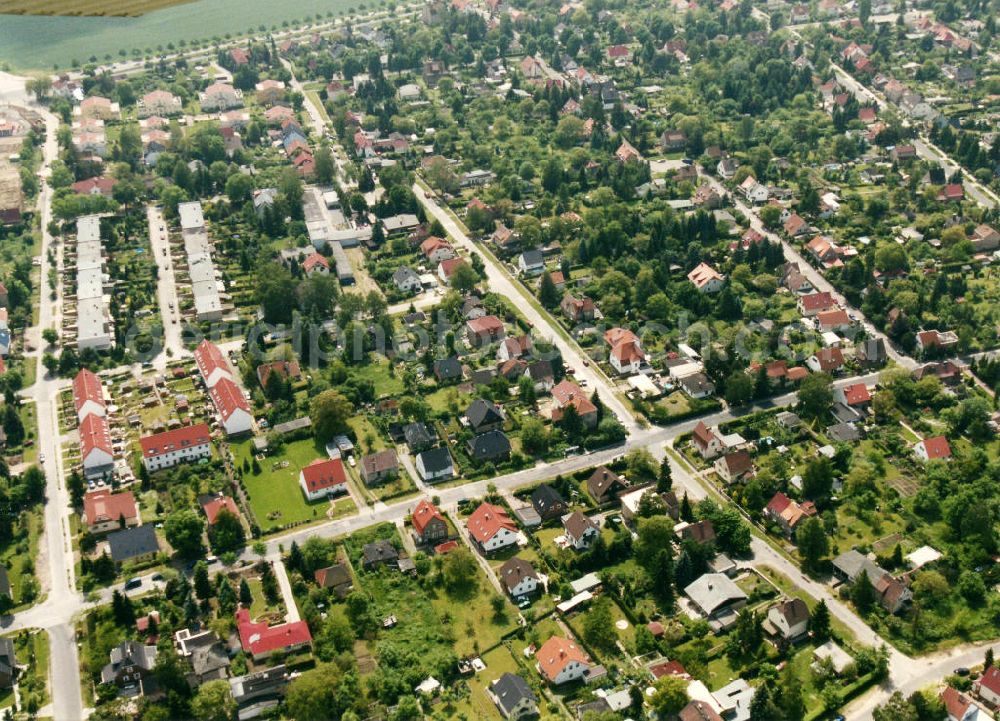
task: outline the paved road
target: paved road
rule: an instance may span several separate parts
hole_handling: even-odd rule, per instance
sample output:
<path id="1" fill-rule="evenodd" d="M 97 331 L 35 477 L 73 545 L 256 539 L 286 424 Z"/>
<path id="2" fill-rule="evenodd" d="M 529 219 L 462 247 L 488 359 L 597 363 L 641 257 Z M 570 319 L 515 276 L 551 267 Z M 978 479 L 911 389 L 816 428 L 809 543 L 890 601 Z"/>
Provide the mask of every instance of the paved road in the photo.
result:
<path id="1" fill-rule="evenodd" d="M 38 381 L 27 392 L 35 399 L 39 450 L 46 460 L 42 466 L 46 476 L 45 534 L 43 538 L 45 558 L 48 565 L 48 595 L 45 605 L 54 611 L 44 617 L 51 621 L 41 625 L 49 629 L 51 654 L 50 663 L 51 686 L 53 690 L 53 716 L 57 719 L 77 719 L 83 716 L 83 705 L 80 687 L 76 644 L 65 640 L 74 636 L 69 620 L 81 600 L 75 586 L 74 561 L 69 517 L 71 512 L 69 494 L 64 481 L 67 475 L 62 458 L 58 414 L 61 383 L 58 378 L 47 376 L 42 361 L 41 343 L 35 354 Z M 50 175 L 51 165 L 58 155 L 56 136 L 59 120 L 51 114 L 42 110 L 46 123 L 46 139 L 43 149 L 42 187 L 40 198 L 42 241 L 40 277 L 43 286 L 47 285 L 49 265 L 49 252 L 54 243 L 47 229 L 51 216 L 52 192 L 47 180 Z M 56 302 L 50 302 L 45 287 L 42 291 L 38 328 L 61 327 L 61 281 Z"/>
<path id="2" fill-rule="evenodd" d="M 585 381 L 588 387 L 597 390 L 606 408 L 612 411 L 623 424 L 629 433 L 635 433 L 640 427 L 631 412 L 620 399 L 608 380 L 584 355 L 577 345 L 566 340 L 555 328 L 555 322 L 537 310 L 533 302 L 528 302 L 527 292 L 519 282 L 510 277 L 500 264 L 490 254 L 482 252 L 448 213 L 416 183 L 412 190 L 429 215 L 439 221 L 451 237 L 471 255 L 479 255 L 484 263 L 489 288 L 515 303 L 520 311 L 536 331 L 547 335 L 559 350 L 565 364 L 574 368 L 577 382 Z"/>
<path id="3" fill-rule="evenodd" d="M 182 339 L 182 319 L 178 305 L 178 297 L 174 268 L 170 250 L 169 231 L 161 209 L 150 204 L 147 208 L 150 241 L 154 259 L 158 266 L 157 293 L 161 318 L 164 330 L 164 342 L 163 349 L 153 361 L 155 367 L 162 372 L 170 358 L 179 358 L 186 354 Z"/>

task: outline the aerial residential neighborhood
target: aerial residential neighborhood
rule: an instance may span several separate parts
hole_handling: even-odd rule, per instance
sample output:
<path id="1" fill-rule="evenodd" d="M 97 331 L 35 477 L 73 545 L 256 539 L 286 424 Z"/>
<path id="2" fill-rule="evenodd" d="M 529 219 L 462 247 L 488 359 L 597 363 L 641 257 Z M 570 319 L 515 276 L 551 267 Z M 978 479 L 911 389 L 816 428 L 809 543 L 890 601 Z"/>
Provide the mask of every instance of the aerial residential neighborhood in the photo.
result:
<path id="1" fill-rule="evenodd" d="M 1000 715 L 1000 410 L 1000 61 L 994 5 L 970 2 L 546 2 L 542 0 L 459 0 L 223 8 L 218 0 L 142 5 L 11 2 L 0 11 L 0 359 L 3 518 L 0 522 L 0 711 L 5 719 L 541 721 L 984 721 Z"/>

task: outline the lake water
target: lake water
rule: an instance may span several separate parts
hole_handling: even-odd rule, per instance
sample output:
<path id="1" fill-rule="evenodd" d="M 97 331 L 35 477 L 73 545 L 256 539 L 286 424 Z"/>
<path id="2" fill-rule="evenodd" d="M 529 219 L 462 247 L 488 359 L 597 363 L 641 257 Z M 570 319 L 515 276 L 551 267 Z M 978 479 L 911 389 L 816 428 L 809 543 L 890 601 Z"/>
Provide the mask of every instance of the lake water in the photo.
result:
<path id="1" fill-rule="evenodd" d="M 39 69 L 68 68 L 74 58 L 84 64 L 93 55 L 102 63 L 109 52 L 115 60 L 121 59 L 117 52 L 123 48 L 131 54 L 133 47 L 142 50 L 181 41 L 209 40 L 213 37 L 252 31 L 257 34 L 259 25 L 281 25 L 282 21 L 300 20 L 309 15 L 339 14 L 349 9 L 375 4 L 364 0 L 297 0 L 293 3 L 270 0 L 201 0 L 156 11 L 136 18 L 71 17 L 0 15 L 0 63 L 7 62 L 15 69 Z"/>

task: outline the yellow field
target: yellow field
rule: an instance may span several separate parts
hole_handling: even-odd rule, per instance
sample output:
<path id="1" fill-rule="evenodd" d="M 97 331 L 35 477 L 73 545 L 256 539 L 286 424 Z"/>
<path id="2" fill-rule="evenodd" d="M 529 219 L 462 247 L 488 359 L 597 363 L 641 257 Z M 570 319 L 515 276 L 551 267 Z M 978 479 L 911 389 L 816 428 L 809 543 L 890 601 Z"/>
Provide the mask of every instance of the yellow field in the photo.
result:
<path id="1" fill-rule="evenodd" d="M 80 16 L 100 16 L 137 17 L 152 11 L 187 2 L 190 0 L 0 0 L 0 14 Z"/>

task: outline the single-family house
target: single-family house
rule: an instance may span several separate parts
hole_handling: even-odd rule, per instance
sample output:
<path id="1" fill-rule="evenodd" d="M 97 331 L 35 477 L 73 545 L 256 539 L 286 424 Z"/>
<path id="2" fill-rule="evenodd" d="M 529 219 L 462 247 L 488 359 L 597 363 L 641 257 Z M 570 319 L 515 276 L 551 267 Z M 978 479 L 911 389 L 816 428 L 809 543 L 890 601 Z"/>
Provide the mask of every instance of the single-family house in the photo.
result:
<path id="1" fill-rule="evenodd" d="M 579 511 L 575 511 L 562 518 L 564 533 L 568 545 L 577 550 L 585 550 L 600 534 L 599 526 L 591 519 Z"/>
<path id="2" fill-rule="evenodd" d="M 587 481 L 587 488 L 588 492 L 597 504 L 601 505 L 611 502 L 617 498 L 618 494 L 627 489 L 629 485 L 624 478 L 603 465 L 596 468 Z"/>
<path id="3" fill-rule="evenodd" d="M 541 584 L 541 580 L 533 565 L 529 561 L 515 556 L 506 561 L 498 570 L 497 575 L 501 584 L 511 597 L 516 599 L 522 597 L 528 596 L 535 592 Z"/>
<path id="4" fill-rule="evenodd" d="M 538 649 L 535 654 L 538 669 L 542 676 L 550 683 L 554 685 L 559 685 L 584 678 L 592 667 L 592 662 L 585 652 L 574 642 L 565 638 L 553 636 Z"/>
<path id="5" fill-rule="evenodd" d="M 778 636 L 785 641 L 790 642 L 804 637 L 808 632 L 810 616 L 808 607 L 802 599 L 798 598 L 784 599 L 767 610 L 767 620 Z"/>
<path id="6" fill-rule="evenodd" d="M 415 458 L 414 464 L 422 481 L 432 483 L 451 479 L 455 474 L 455 468 L 447 447 L 442 446 L 420 452 Z"/>
<path id="7" fill-rule="evenodd" d="M 448 539 L 449 533 L 449 525 L 437 507 L 427 499 L 422 499 L 417 505 L 411 515 L 411 522 L 415 539 L 418 543 L 426 545 L 435 545 Z"/>
<path id="8" fill-rule="evenodd" d="M 300 470 L 299 484 L 309 502 L 313 502 L 343 493 L 348 491 L 346 474 L 342 459 L 338 457 L 324 460 L 316 459 Z"/>
<path id="9" fill-rule="evenodd" d="M 952 454 L 950 446 L 946 437 L 942 435 L 922 439 L 914 445 L 914 454 L 921 460 L 925 462 L 933 460 L 946 460 L 950 458 Z"/>
<path id="10" fill-rule="evenodd" d="M 516 525 L 503 507 L 484 502 L 468 517 L 466 524 L 470 537 L 477 545 L 483 553 L 489 553 L 518 543 L 518 533 Z"/>

